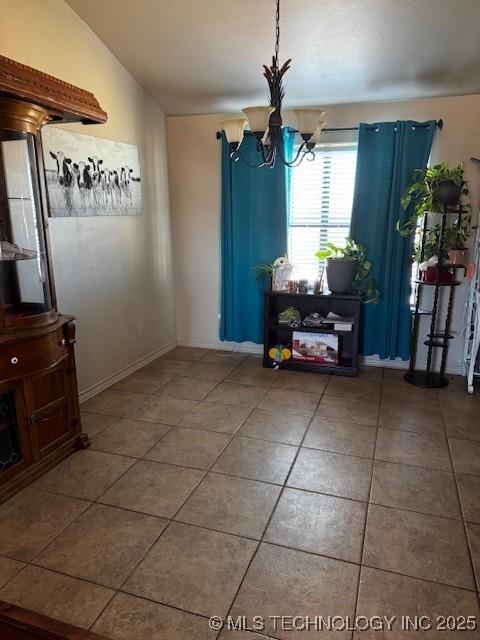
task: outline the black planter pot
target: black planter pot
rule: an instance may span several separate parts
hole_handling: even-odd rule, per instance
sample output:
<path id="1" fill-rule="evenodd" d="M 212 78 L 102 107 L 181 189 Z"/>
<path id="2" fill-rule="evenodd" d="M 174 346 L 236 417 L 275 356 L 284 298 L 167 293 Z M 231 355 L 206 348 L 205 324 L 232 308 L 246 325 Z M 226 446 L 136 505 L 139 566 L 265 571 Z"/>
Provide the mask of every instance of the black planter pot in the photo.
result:
<path id="1" fill-rule="evenodd" d="M 351 286 L 356 274 L 357 262 L 355 258 L 329 258 L 327 261 L 327 266 L 326 271 L 327 275 L 328 287 L 332 293 L 343 294 L 349 293 Z"/>
<path id="2" fill-rule="evenodd" d="M 452 180 L 446 180 L 439 183 L 435 190 L 433 192 L 433 198 L 439 203 L 444 206 L 452 206 L 458 203 L 460 198 L 461 192 L 462 187 L 458 185 Z"/>

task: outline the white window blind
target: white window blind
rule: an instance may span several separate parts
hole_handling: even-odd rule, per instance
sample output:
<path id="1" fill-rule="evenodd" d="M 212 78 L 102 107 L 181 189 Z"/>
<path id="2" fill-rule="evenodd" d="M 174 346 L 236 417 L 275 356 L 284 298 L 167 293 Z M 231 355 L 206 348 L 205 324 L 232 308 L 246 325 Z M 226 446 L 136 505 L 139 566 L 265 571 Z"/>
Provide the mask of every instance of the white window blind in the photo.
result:
<path id="1" fill-rule="evenodd" d="M 319 276 L 324 264 L 314 256 L 319 249 L 324 249 L 326 242 L 332 242 L 338 245 L 344 245 L 349 233 L 353 198 L 357 150 L 357 145 L 348 145 L 326 145 L 319 148 L 313 161 L 304 160 L 300 166 L 292 170 L 289 233 L 288 243 L 290 260 L 295 266 L 295 277 L 313 280 Z"/>

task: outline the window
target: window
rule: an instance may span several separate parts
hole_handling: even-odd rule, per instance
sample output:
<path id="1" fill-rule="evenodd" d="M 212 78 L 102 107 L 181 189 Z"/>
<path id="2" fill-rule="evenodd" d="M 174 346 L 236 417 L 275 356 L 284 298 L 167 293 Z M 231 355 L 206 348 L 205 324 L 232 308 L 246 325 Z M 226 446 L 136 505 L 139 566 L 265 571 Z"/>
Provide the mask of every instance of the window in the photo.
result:
<path id="1" fill-rule="evenodd" d="M 290 262 L 295 265 L 295 279 L 305 278 L 312 281 L 320 276 L 324 263 L 315 257 L 317 250 L 324 249 L 327 242 L 332 242 L 338 245 L 345 245 L 345 238 L 349 235 L 353 198 L 357 150 L 356 144 L 322 145 L 316 152 L 315 160 L 311 161 L 305 159 L 302 164 L 291 172 L 291 190 L 289 235 L 288 242 Z"/>

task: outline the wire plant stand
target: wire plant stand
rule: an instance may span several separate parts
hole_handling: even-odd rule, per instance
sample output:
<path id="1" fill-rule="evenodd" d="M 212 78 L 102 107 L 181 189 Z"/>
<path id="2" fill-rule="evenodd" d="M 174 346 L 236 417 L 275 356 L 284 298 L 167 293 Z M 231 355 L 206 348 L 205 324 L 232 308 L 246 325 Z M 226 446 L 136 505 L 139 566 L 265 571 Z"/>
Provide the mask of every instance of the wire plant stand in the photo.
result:
<path id="1" fill-rule="evenodd" d="M 456 224 L 460 227 L 462 220 L 462 216 L 468 212 L 459 206 L 454 206 L 445 205 L 441 214 L 433 214 L 427 213 L 424 218 L 421 245 L 420 262 L 425 261 L 425 248 L 430 215 L 441 216 L 440 229 L 437 254 L 439 258 L 436 279 L 432 282 L 420 279 L 416 279 L 415 304 L 412 320 L 412 329 L 410 345 L 410 356 L 409 369 L 404 377 L 407 382 L 425 388 L 439 388 L 447 386 L 449 381 L 445 374 L 449 345 L 454 336 L 450 333 L 455 290 L 460 283 L 455 279 L 456 271 L 460 269 L 466 270 L 465 265 L 457 264 L 450 264 L 445 262 L 445 245 L 446 233 L 452 215 L 457 216 Z M 417 369 L 417 357 L 420 322 L 423 316 L 430 316 L 429 331 L 423 344 L 427 346 L 427 361 L 425 370 Z M 433 301 L 430 309 L 424 309 L 422 305 L 426 287 L 433 287 Z M 448 300 L 446 313 L 443 322 L 439 317 L 440 304 L 443 291 L 447 292 Z M 434 370 L 434 353 L 436 349 L 440 350 L 440 367 L 439 371 Z M 446 277 L 446 273 L 453 275 L 451 280 Z"/>

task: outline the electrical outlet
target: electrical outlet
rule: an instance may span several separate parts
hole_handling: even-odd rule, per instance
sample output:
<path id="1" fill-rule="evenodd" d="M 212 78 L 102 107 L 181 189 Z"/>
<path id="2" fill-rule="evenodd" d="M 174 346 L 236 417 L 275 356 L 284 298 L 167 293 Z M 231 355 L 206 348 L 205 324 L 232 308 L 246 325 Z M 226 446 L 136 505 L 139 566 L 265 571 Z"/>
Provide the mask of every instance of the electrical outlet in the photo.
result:
<path id="1" fill-rule="evenodd" d="M 143 336 L 144 332 L 144 325 L 142 322 L 138 322 L 137 325 L 137 335 L 139 336 Z"/>

